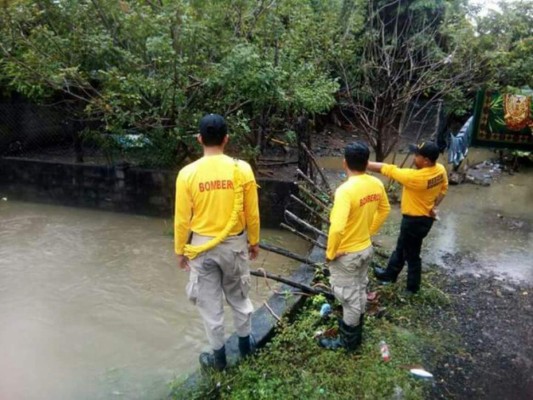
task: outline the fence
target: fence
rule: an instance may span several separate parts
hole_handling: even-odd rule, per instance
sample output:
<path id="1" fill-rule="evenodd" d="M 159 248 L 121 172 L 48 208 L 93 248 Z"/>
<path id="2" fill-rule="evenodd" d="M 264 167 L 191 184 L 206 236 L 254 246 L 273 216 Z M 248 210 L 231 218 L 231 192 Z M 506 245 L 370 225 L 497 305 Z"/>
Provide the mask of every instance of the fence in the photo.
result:
<path id="1" fill-rule="evenodd" d="M 115 135 L 103 133 L 98 124 L 90 124 L 72 117 L 72 113 L 63 108 L 48 106 L 40 106 L 28 103 L 17 103 L 13 104 L 0 104 L 0 156 L 8 156 L 48 161 L 72 163 L 83 163 L 91 165 L 117 165 L 125 162 L 134 165 L 150 167 L 173 167 L 177 150 L 172 141 L 153 133 L 148 136 L 132 131 Z M 445 124 L 441 101 L 413 102 L 408 111 L 408 121 L 398 144 L 399 149 L 410 143 L 442 137 Z"/>
<path id="2" fill-rule="evenodd" d="M 0 156 L 16 157 L 37 160 L 70 163 L 82 163 L 92 165 L 114 165 L 126 163 L 136 166 L 155 167 L 167 167 L 172 166 L 176 156 L 176 147 L 173 141 L 157 132 L 151 132 L 149 136 L 134 131 L 124 132 L 117 134 L 104 133 L 99 122 L 90 123 L 73 117 L 72 112 L 60 107 L 42 106 L 26 103 L 0 104 Z"/>
<path id="3" fill-rule="evenodd" d="M 431 140 L 439 142 L 442 149 L 447 145 L 441 141 L 444 139 L 444 132 L 446 128 L 446 121 L 443 104 L 442 100 L 435 100 L 431 101 L 416 101 L 411 104 L 408 110 L 407 123 L 398 143 L 400 148 L 405 148 L 408 144 Z"/>
<path id="4" fill-rule="evenodd" d="M 60 162 L 78 162 L 83 161 L 84 157 L 89 161 L 101 161 L 102 153 L 99 145 L 87 143 L 82 147 L 80 134 L 86 126 L 84 123 L 71 118 L 65 110 L 57 107 L 45 106 L 40 106 L 28 103 L 16 103 L 14 104 L 0 104 L 0 156 L 8 156 Z M 101 160 L 94 160 L 95 156 Z"/>

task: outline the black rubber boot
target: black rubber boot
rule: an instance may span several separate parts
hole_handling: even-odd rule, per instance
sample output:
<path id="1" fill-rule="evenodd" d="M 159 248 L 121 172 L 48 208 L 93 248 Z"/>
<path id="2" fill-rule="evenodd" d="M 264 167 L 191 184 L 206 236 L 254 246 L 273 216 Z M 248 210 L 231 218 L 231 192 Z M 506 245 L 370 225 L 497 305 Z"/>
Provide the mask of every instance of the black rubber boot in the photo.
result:
<path id="1" fill-rule="evenodd" d="M 408 260 L 407 286 L 406 289 L 408 292 L 412 292 L 414 294 L 418 292 L 420 288 L 421 278 L 421 273 L 422 267 L 420 258 L 413 260 Z"/>
<path id="2" fill-rule="evenodd" d="M 374 267 L 374 274 L 380 284 L 396 283 L 396 278 L 391 278 L 391 274 L 389 274 L 388 270 L 380 267 L 376 267 L 375 269 Z"/>
<path id="3" fill-rule="evenodd" d="M 245 337 L 239 337 L 238 340 L 238 346 L 241 357 L 244 358 L 252 354 L 253 353 L 255 349 L 253 337 L 249 335 Z"/>
<path id="4" fill-rule="evenodd" d="M 319 341 L 319 345 L 323 347 L 328 349 L 335 350 L 342 348 L 346 349 L 346 351 L 351 352 L 355 351 L 358 348 L 362 341 L 362 327 L 360 324 L 356 326 L 352 326 L 346 325 L 342 319 L 339 323 L 339 335 L 334 338 L 321 338 Z"/>
<path id="5" fill-rule="evenodd" d="M 221 371 L 225 369 L 227 365 L 227 362 L 225 350 L 225 345 L 221 349 L 215 350 L 212 354 L 205 352 L 200 354 L 199 361 L 203 369 L 214 369 L 218 371 Z"/>
<path id="6" fill-rule="evenodd" d="M 362 341 L 362 331 L 363 333 L 365 315 L 363 312 L 360 316 L 359 323 L 358 327 L 360 331 L 360 333 L 358 333 L 357 347 L 359 347 L 361 345 Z"/>
<path id="7" fill-rule="evenodd" d="M 340 330 L 341 338 L 344 344 L 344 346 L 347 352 L 352 352 L 356 350 L 360 346 L 362 342 L 362 325 L 360 324 L 353 326 L 348 326 L 343 321 L 340 326 Z"/>

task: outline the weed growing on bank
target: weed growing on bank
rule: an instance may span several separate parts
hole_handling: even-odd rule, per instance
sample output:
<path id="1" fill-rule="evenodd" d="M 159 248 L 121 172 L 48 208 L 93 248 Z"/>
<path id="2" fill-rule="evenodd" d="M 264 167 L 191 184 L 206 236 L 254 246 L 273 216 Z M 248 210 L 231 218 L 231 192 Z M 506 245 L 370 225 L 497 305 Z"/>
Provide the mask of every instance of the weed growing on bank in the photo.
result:
<path id="1" fill-rule="evenodd" d="M 445 324 L 452 323 L 445 318 L 438 319 L 444 323 L 427 323 L 428 316 L 435 313 L 446 313 L 450 303 L 449 297 L 438 288 L 439 274 L 435 269 L 424 274 L 423 290 L 413 297 L 406 297 L 400 293 L 405 284 L 401 280 L 394 286 L 378 287 L 373 281 L 370 285 L 378 291 L 378 300 L 370 305 L 364 325 L 363 344 L 356 354 L 323 349 L 317 345 L 316 332 L 337 326 L 336 318 L 340 316 L 338 307 L 334 307 L 337 314 L 327 319 L 320 318 L 319 309 L 325 300 L 318 296 L 309 299 L 294 321 L 283 319 L 273 340 L 249 359 L 222 373 L 204 373 L 202 382 L 193 390 L 178 389 L 173 392 L 174 399 L 232 399 L 236 400 L 287 399 L 423 399 L 433 382 L 418 379 L 408 372 L 412 368 L 424 368 L 430 372 L 440 358 L 457 347 L 458 342 Z M 389 362 L 382 361 L 378 344 L 382 339 L 389 345 L 391 357 Z"/>

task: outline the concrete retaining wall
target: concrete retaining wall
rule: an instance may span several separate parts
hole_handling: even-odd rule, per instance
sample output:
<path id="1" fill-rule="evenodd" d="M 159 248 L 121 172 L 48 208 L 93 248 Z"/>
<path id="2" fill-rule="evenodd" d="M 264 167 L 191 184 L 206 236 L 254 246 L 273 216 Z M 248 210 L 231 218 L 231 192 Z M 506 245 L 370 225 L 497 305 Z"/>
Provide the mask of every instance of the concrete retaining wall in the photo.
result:
<path id="1" fill-rule="evenodd" d="M 82 164 L 49 162 L 20 158 L 5 157 L 0 159 L 0 196 L 25 201 L 41 202 L 71 206 L 87 207 L 119 212 L 128 212 L 170 218 L 173 214 L 176 171 L 153 170 L 122 166 L 99 166 Z M 262 227 L 279 227 L 279 223 L 283 221 L 283 212 L 289 203 L 289 195 L 298 191 L 294 183 L 272 179 L 258 179 Z M 294 210 L 296 206 L 292 205 L 290 209 Z"/>

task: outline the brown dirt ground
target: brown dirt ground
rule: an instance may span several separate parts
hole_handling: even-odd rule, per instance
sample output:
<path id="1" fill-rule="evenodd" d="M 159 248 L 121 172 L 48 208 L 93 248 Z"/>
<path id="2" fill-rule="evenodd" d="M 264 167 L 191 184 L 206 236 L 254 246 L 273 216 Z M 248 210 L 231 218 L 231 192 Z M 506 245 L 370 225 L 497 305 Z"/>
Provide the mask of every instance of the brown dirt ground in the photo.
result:
<path id="1" fill-rule="evenodd" d="M 525 284 L 511 283 L 499 280 L 492 276 L 455 275 L 451 272 L 444 272 L 440 289 L 451 298 L 451 309 L 444 311 L 436 310 L 427 323 L 450 331 L 460 339 L 460 349 L 445 356 L 434 369 L 435 382 L 430 393 L 430 399 L 507 399 L 520 400 L 533 399 L 533 337 L 530 333 L 533 323 L 533 288 Z"/>

